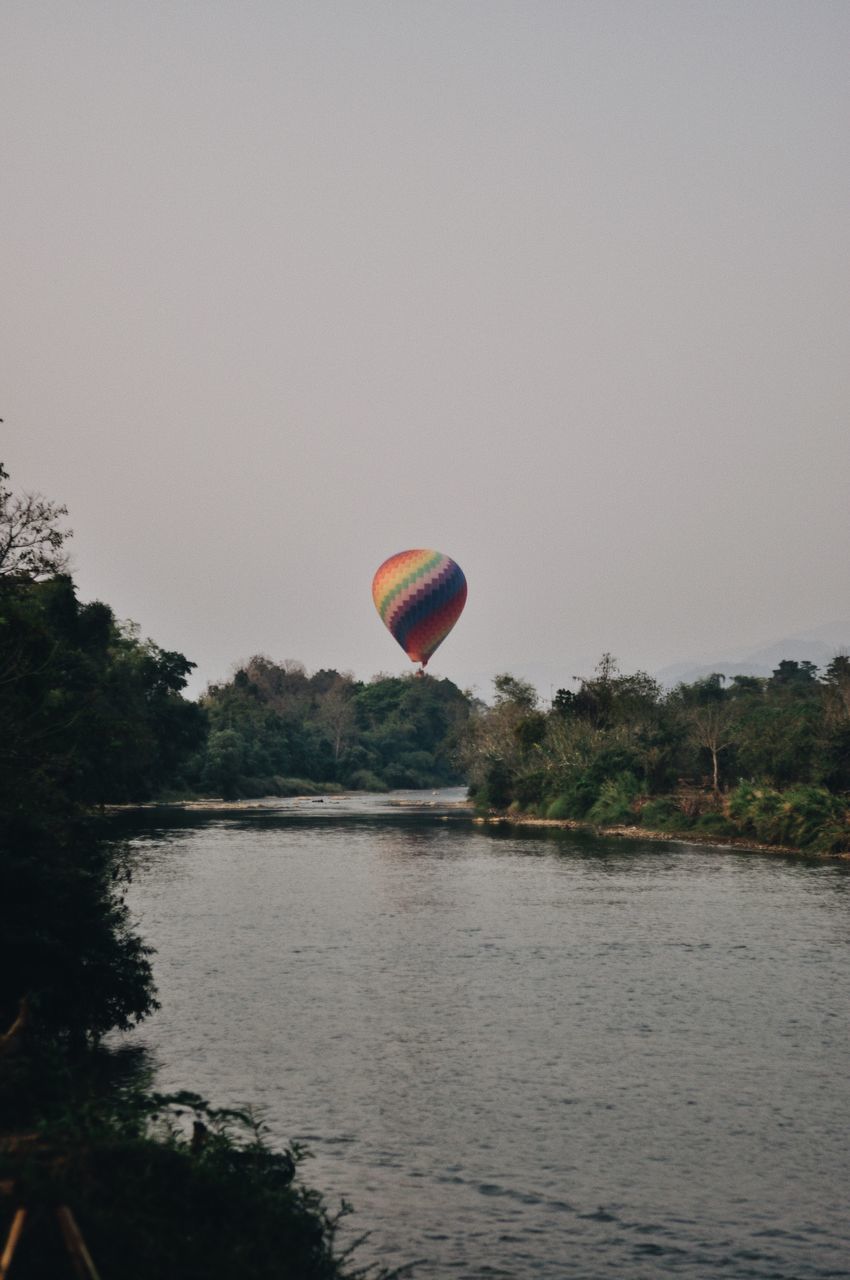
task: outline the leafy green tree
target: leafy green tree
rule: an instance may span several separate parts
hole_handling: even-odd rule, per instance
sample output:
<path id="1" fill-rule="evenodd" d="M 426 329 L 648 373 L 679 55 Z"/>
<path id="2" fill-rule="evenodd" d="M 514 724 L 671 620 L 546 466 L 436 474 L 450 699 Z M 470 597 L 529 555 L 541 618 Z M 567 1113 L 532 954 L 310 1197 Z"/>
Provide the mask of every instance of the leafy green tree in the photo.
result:
<path id="1" fill-rule="evenodd" d="M 301 663 L 277 664 L 259 655 L 239 668 L 231 681 L 210 687 L 201 702 L 211 730 L 205 751 L 195 762 L 196 786 L 227 796 L 272 794 L 313 785 L 357 787 L 434 787 L 462 780 L 456 759 L 460 729 L 469 714 L 469 699 L 450 682 L 427 677 L 379 677 L 367 684 L 354 682 L 350 676 L 326 669 L 309 676 Z"/>
<path id="2" fill-rule="evenodd" d="M 244 755 L 243 742 L 238 733 L 232 728 L 215 728 L 210 731 L 207 739 L 202 778 L 204 789 L 227 800 L 236 799 L 239 794 L 239 781 L 243 771 L 243 759 Z"/>
<path id="3" fill-rule="evenodd" d="M 762 781 L 781 787 L 796 782 L 810 782 L 815 780 L 824 723 L 822 687 L 813 676 L 811 665 L 790 661 L 781 663 L 770 679 L 762 683 L 759 694 L 752 693 L 745 699 L 739 699 L 736 707 L 737 757 L 739 771 L 743 777 Z"/>
<path id="4" fill-rule="evenodd" d="M 408 676 L 403 678 L 381 677 L 354 690 L 354 705 L 359 731 L 358 740 L 370 754 L 374 769 L 390 786 L 429 787 L 454 784 L 462 780 L 457 758 L 461 728 L 469 716 L 469 700 L 451 681 L 425 676 Z"/>
<path id="5" fill-rule="evenodd" d="M 507 673 L 501 673 L 494 678 L 494 707 L 476 707 L 468 722 L 462 745 L 461 756 L 473 798 L 481 808 L 499 808 L 512 801 L 534 803 L 539 797 L 542 785 L 540 771 L 543 760 L 541 746 L 547 730 L 547 718 L 538 708 L 538 694 L 530 683 Z"/>
<path id="6" fill-rule="evenodd" d="M 609 653 L 604 653 L 598 664 L 593 678 L 581 680 L 579 690 L 575 693 L 559 690 L 556 699 L 556 708 L 560 713 L 576 716 L 599 728 L 607 728 L 622 725 L 632 731 L 657 721 L 661 692 L 658 683 L 645 672 L 639 671 L 629 675 L 622 674 L 614 657 Z"/>
<path id="7" fill-rule="evenodd" d="M 494 689 L 494 699 L 496 707 L 509 706 L 524 712 L 531 712 L 536 710 L 539 702 L 537 691 L 531 683 L 508 673 L 502 673 L 495 676 L 493 681 Z"/>
<path id="8" fill-rule="evenodd" d="M 5 571 L 0 574 L 0 893 L 5 925 L 0 934 L 0 1025 L 10 1020 L 19 1000 L 26 996 L 32 1019 L 65 1036 L 99 1036 L 113 1026 L 126 1027 L 153 1007 L 153 991 L 147 951 L 130 928 L 120 889 L 126 869 L 121 853 L 89 815 L 93 804 L 148 796 L 180 768 L 183 752 L 197 745 L 204 730 L 198 709 L 184 702 L 180 693 L 192 664 L 119 626 L 105 603 L 80 604 L 71 577 L 54 571 L 63 566 L 63 532 L 57 524 L 65 509 L 36 497 L 13 498 L 4 487 L 0 509 L 0 546 L 4 547 Z"/>

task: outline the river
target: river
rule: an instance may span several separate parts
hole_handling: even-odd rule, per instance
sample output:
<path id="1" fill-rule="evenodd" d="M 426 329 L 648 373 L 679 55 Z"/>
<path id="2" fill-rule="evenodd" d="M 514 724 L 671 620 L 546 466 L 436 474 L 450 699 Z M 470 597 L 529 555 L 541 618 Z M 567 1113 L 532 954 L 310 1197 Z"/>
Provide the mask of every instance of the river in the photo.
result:
<path id="1" fill-rule="evenodd" d="M 477 827 L 451 806 L 460 792 L 281 802 L 237 813 L 150 812 L 131 819 L 136 872 L 128 900 L 143 936 L 158 951 L 154 963 L 162 1008 L 132 1036 L 157 1062 L 160 1089 L 196 1089 L 218 1105 L 259 1105 L 276 1142 L 299 1141 L 313 1152 L 303 1174 L 334 1205 L 343 1197 L 354 1204 L 353 1228 L 372 1233 L 356 1256 L 394 1266 L 411 1262 L 419 1280 L 514 1278 L 770 1277 L 781 1280 L 850 1276 L 848 1117 L 850 1110 L 850 871 L 842 863 L 650 842 L 606 840 L 562 830 Z"/>

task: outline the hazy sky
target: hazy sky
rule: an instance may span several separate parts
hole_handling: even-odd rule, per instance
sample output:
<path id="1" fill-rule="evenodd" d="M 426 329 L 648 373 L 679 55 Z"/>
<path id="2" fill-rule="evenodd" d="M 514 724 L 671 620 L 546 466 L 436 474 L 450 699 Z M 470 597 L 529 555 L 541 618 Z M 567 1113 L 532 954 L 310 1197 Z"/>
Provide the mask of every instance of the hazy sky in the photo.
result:
<path id="1" fill-rule="evenodd" d="M 850 434 L 850 5 L 844 0 L 537 0 L 344 0 L 77 1 L 4 0 L 0 21 L 2 312 L 0 343 L 0 452 L 16 487 L 39 490 L 71 507 L 73 566 L 83 599 L 102 598 L 165 647 L 180 649 L 199 664 L 197 688 L 256 651 L 368 675 L 408 665 L 374 612 L 369 588 L 376 565 L 399 549 L 434 546 L 457 559 L 470 581 L 467 610 L 430 669 L 486 692 L 488 676 L 505 668 L 558 684 L 610 649 L 630 668 L 731 649 L 848 616 Z"/>

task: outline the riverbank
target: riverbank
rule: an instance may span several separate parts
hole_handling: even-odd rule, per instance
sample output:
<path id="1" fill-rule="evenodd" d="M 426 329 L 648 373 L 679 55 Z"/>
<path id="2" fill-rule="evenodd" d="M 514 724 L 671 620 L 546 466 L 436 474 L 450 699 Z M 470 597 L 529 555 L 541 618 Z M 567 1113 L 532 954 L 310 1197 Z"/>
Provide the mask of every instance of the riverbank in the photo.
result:
<path id="1" fill-rule="evenodd" d="M 545 818 L 529 814 L 509 813 L 481 814 L 467 798 L 447 797 L 445 792 L 391 792 L 381 793 L 349 791 L 321 797 L 308 794 L 287 797 L 271 796 L 253 799 L 225 800 L 218 798 L 195 798 L 106 807 L 108 813 L 163 812 L 237 814 L 255 812 L 309 813 L 322 805 L 321 812 L 377 812 L 377 806 L 384 810 L 439 811 L 446 816 L 467 817 L 477 825 L 513 826 L 570 830 L 606 838 L 667 843 L 684 843 L 713 849 L 846 861 L 850 861 L 850 850 L 824 851 L 792 844 L 760 841 L 750 836 L 691 829 L 662 830 L 633 823 L 602 825 L 571 818 Z"/>
<path id="2" fill-rule="evenodd" d="M 850 851 L 829 852 L 815 851 L 790 845 L 761 843 L 747 837 L 730 835 L 714 836 L 702 832 L 682 831 L 663 831 L 645 828 L 635 824 L 619 824 L 603 826 L 572 819 L 551 819 L 525 815 L 492 814 L 475 816 L 473 820 L 477 825 L 495 825 L 572 830 L 601 837 L 673 843 L 685 843 L 696 846 L 756 853 L 803 856 L 809 858 L 850 861 Z"/>
<path id="3" fill-rule="evenodd" d="M 217 797 L 194 797 L 105 806 L 104 812 L 108 814 L 164 812 L 197 813 L 209 812 L 225 813 L 313 811 L 317 806 L 325 806 L 328 811 L 349 812 L 373 811 L 376 806 L 383 808 L 428 811 L 437 809 L 473 815 L 475 811 L 471 801 L 457 795 L 463 788 L 454 787 L 438 790 L 413 790 L 377 791 L 339 790 L 323 795 L 304 793 L 287 796 L 273 795 L 248 799 L 225 800 Z"/>

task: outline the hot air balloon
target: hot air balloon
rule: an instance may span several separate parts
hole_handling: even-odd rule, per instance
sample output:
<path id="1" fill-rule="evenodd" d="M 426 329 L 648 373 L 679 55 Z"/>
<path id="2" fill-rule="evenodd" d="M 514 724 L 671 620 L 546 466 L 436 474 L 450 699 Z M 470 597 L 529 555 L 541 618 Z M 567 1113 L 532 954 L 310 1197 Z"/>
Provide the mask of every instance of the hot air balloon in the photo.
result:
<path id="1" fill-rule="evenodd" d="M 379 567 L 373 579 L 372 592 L 375 605 L 387 628 L 411 660 L 420 663 L 423 671 L 432 654 L 451 631 L 463 609 L 467 598 L 467 584 L 462 569 L 449 557 L 435 550 L 413 549 L 394 554 Z"/>

